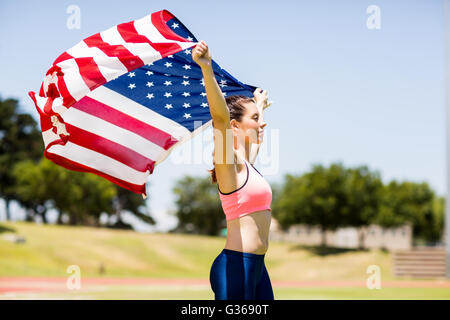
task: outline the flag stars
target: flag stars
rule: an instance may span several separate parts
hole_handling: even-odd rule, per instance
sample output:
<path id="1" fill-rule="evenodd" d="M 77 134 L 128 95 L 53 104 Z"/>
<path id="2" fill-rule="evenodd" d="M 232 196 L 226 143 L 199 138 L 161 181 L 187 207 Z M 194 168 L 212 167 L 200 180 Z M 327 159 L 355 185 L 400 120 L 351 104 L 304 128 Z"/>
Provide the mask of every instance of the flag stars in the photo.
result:
<path id="1" fill-rule="evenodd" d="M 189 49 L 187 49 L 183 52 L 188 55 L 191 54 L 191 50 Z"/>
<path id="2" fill-rule="evenodd" d="M 133 89 L 137 86 L 133 83 L 132 83 L 130 84 L 129 84 L 128 88 Z"/>
<path id="3" fill-rule="evenodd" d="M 165 81 L 164 84 L 165 85 L 167 86 L 172 85 L 172 82 L 170 81 Z"/>
<path id="4" fill-rule="evenodd" d="M 166 57 L 170 58 L 173 58 L 173 55 L 169 55 Z"/>
<path id="5" fill-rule="evenodd" d="M 188 119 L 192 116 L 188 113 L 185 113 L 183 116 L 184 118 Z"/>
<path id="6" fill-rule="evenodd" d="M 167 62 L 164 64 L 166 68 L 172 67 L 172 63 Z"/>
<path id="7" fill-rule="evenodd" d="M 173 23 L 172 26 L 173 29 L 175 29 L 179 27 L 180 26 L 176 23 Z"/>
<path id="8" fill-rule="evenodd" d="M 201 94 L 204 98 L 207 94 L 205 92 L 202 92 Z"/>
<path id="9" fill-rule="evenodd" d="M 226 85 L 227 81 L 225 80 L 220 80 L 220 82 L 219 86 L 223 88 L 223 87 L 227 87 L 227 83 Z"/>
<path id="10" fill-rule="evenodd" d="M 193 38 L 189 36 L 186 38 L 190 41 L 193 41 Z"/>
<path id="11" fill-rule="evenodd" d="M 170 109 L 173 108 L 172 104 L 166 104 L 165 107 L 166 109 Z"/>
<path id="12" fill-rule="evenodd" d="M 182 83 L 184 86 L 190 85 L 189 81 L 184 80 Z"/>
<path id="13" fill-rule="evenodd" d="M 155 86 L 154 85 L 154 83 L 152 82 L 147 82 L 146 86 L 149 87 Z"/>
<path id="14" fill-rule="evenodd" d="M 183 92 L 182 96 L 183 95 L 185 97 L 191 96 L 190 95 L 190 93 L 188 92 Z"/>
<path id="15" fill-rule="evenodd" d="M 148 93 L 146 97 L 149 99 L 153 99 L 154 98 L 154 94 L 153 93 L 149 93 L 149 95 Z"/>
<path id="16" fill-rule="evenodd" d="M 135 76 L 135 73 L 133 72 L 131 72 L 127 75 L 131 78 Z"/>
<path id="17" fill-rule="evenodd" d="M 183 106 L 185 108 L 190 108 L 191 107 L 189 103 L 184 103 Z"/>
<path id="18" fill-rule="evenodd" d="M 186 70 L 190 70 L 191 68 L 191 66 L 186 64 L 182 67 Z"/>
<path id="19" fill-rule="evenodd" d="M 172 94 L 168 92 L 165 92 L 164 96 L 167 98 L 172 97 Z"/>
<path id="20" fill-rule="evenodd" d="M 205 83 L 203 77 L 200 82 L 201 85 L 204 86 L 205 86 Z"/>
<path id="21" fill-rule="evenodd" d="M 208 107 L 208 104 L 206 103 L 202 103 L 201 105 L 203 108 Z"/>
<path id="22" fill-rule="evenodd" d="M 148 71 L 145 73 L 149 76 L 153 75 L 154 73 L 152 71 Z"/>

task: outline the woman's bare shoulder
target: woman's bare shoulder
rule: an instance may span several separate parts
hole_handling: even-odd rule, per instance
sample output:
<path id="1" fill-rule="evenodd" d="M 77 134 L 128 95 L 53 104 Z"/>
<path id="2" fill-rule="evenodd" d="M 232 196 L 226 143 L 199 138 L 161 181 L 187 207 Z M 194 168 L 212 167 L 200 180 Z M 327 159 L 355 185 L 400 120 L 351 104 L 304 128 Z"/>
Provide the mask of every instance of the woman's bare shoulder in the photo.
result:
<path id="1" fill-rule="evenodd" d="M 215 164 L 216 176 L 217 180 L 220 190 L 225 193 L 230 192 L 236 190 L 239 184 L 240 180 L 238 176 L 242 171 L 245 167 L 245 163 L 240 160 L 238 155 L 234 151 L 234 163 L 230 164 Z"/>

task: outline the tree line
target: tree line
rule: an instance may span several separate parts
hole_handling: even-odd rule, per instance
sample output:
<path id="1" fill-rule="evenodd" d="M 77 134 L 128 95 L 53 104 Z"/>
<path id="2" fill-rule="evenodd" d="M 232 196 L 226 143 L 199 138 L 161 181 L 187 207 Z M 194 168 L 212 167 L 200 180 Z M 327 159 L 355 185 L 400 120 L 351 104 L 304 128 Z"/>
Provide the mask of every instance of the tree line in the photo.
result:
<path id="1" fill-rule="evenodd" d="M 375 223 L 388 229 L 408 223 L 412 224 L 414 239 L 424 242 L 440 242 L 444 227 L 444 198 L 437 196 L 427 183 L 406 181 L 400 182 L 394 180 L 384 184 L 378 171 L 371 171 L 366 165 L 347 169 L 342 163 L 333 163 L 327 167 L 322 165 L 313 165 L 310 171 L 300 175 L 287 174 L 281 184 L 272 186 L 273 193 L 272 214 L 284 231 L 293 225 L 302 224 L 321 227 L 322 233 L 322 245 L 326 245 L 325 231 L 345 227 L 365 227 Z M 216 235 L 227 225 L 218 195 L 217 185 L 211 183 L 210 177 L 192 177 L 188 176 L 179 180 L 173 190 L 176 195 L 176 209 L 174 213 L 179 220 L 178 226 L 172 231 Z M 360 233 L 359 243 L 362 248 L 364 233 Z"/>
<path id="2" fill-rule="evenodd" d="M 147 223 L 154 224 L 155 222 L 147 210 L 144 199 L 139 195 L 117 186 L 105 179 L 93 174 L 68 170 L 57 165 L 43 157 L 44 149 L 42 135 L 35 120 L 31 115 L 20 110 L 18 99 L 0 99 L 0 198 L 4 199 L 6 206 L 6 219 L 11 220 L 10 204 L 15 201 L 25 209 L 26 215 L 25 220 L 34 221 L 38 216 L 44 224 L 48 222 L 47 214 L 49 210 L 55 210 L 57 214 L 57 224 L 100 226 L 100 215 L 105 212 L 109 217 L 114 216 L 116 222 L 110 226 L 120 228 L 132 228 L 122 220 L 122 213 L 126 211 L 131 213 Z"/>

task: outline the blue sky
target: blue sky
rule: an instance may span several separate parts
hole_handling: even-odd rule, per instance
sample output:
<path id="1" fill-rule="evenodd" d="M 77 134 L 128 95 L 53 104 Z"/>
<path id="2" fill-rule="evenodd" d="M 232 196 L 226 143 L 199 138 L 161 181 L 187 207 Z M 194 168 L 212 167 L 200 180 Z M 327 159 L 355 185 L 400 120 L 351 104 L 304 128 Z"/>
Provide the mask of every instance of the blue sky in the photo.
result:
<path id="1" fill-rule="evenodd" d="M 312 164 L 319 163 L 326 165 L 339 160 L 347 166 L 367 165 L 373 170 L 378 170 L 385 182 L 395 179 L 428 182 L 441 196 L 446 192 L 445 139 L 443 1 L 372 1 L 227 1 L 135 1 L 131 2 L 93 1 L 32 1 L 9 1 L 0 3 L 0 96 L 18 98 L 24 110 L 38 118 L 33 105 L 26 93 L 30 90 L 38 90 L 45 73 L 58 55 L 84 38 L 120 23 L 133 20 L 162 9 L 169 10 L 186 25 L 197 38 L 208 41 L 214 60 L 239 80 L 268 90 L 270 99 L 276 102 L 266 111 L 267 133 L 261 153 L 276 155 L 277 170 L 263 162 L 255 164 L 271 183 L 281 182 L 285 173 L 300 174 L 310 169 Z M 189 164 L 175 164 L 174 160 L 186 153 L 194 145 L 206 145 L 198 138 L 181 147 L 168 159 L 157 167 L 148 180 L 148 207 L 155 214 L 160 231 L 176 223 L 165 212 L 173 207 L 172 189 L 174 182 L 185 174 L 206 176 L 211 163 Z M 366 10 L 370 4 L 380 7 L 381 26 L 380 30 L 369 30 L 365 24 L 368 17 Z M 66 26 L 68 5 L 78 5 L 81 13 L 81 28 L 69 30 Z M 270 143 L 270 129 L 279 132 L 279 143 L 274 148 Z"/>

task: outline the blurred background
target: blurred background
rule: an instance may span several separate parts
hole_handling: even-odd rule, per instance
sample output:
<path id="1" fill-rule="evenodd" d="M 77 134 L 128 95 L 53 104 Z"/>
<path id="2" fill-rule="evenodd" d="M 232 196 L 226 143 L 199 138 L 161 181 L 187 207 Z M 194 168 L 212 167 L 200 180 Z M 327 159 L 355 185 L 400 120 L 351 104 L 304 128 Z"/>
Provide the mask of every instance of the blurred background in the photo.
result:
<path id="1" fill-rule="evenodd" d="M 212 184 L 207 170 L 212 168 L 212 128 L 175 150 L 148 178 L 146 200 L 95 175 L 69 171 L 45 159 L 38 115 L 27 91 L 38 91 L 46 71 L 58 55 L 86 37 L 120 23 L 137 19 L 156 11 L 167 9 L 183 22 L 197 38 L 207 41 L 216 62 L 242 82 L 267 89 L 273 104 L 265 113 L 267 124 L 265 138 L 255 165 L 271 184 L 273 190 L 271 242 L 265 261 L 278 299 L 450 299 L 450 281 L 446 279 L 444 220 L 446 187 L 444 1 L 319 1 L 252 2 L 162 1 L 123 3 L 77 1 L 7 2 L 0 3 L 0 69 L 0 299 L 50 298 L 76 299 L 213 299 L 209 285 L 209 268 L 225 243 L 226 223 L 217 192 L 217 185 Z M 68 283 L 81 273 L 81 288 L 73 288 Z"/>

